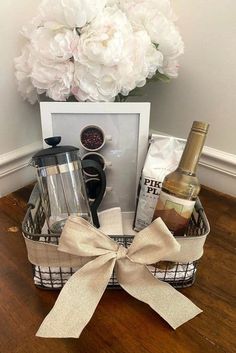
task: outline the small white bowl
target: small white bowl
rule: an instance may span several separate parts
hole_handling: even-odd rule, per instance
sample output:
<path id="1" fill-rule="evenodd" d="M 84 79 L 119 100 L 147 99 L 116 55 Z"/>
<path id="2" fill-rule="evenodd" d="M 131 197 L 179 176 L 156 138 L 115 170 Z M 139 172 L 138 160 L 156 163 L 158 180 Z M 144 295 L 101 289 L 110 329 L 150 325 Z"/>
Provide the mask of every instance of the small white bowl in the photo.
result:
<path id="1" fill-rule="evenodd" d="M 96 125 L 87 125 L 81 130 L 80 137 L 80 141 L 81 145 L 85 150 L 93 152 L 98 151 L 105 145 L 106 141 L 108 141 L 112 139 L 111 136 L 105 136 L 104 130 L 100 127 Z M 92 142 L 90 146 L 89 147 L 89 142 L 86 146 L 85 141 L 83 141 L 83 135 L 85 134 L 86 130 L 90 130 L 88 129 L 93 129 L 97 130 L 98 133 L 100 133 L 100 135 L 102 138 L 102 142 L 98 146 L 92 147 L 91 148 Z"/>

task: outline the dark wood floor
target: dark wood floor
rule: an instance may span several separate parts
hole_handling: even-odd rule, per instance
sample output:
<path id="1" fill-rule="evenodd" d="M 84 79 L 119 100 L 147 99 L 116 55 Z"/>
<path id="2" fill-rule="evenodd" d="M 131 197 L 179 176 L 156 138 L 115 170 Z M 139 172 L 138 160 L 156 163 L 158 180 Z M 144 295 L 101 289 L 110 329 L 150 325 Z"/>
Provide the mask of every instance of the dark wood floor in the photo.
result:
<path id="1" fill-rule="evenodd" d="M 58 293 L 38 289 L 33 285 L 30 266 L 27 260 L 25 247 L 21 232 L 21 223 L 26 211 L 26 203 L 31 191 L 31 186 L 18 191 L 0 200 L 0 353 L 47 353 L 51 352 L 60 353 L 97 353 L 213 353 L 227 353 L 236 352 L 236 319 L 235 310 L 236 302 L 235 298 L 236 286 L 235 274 L 236 224 L 236 200 L 206 189 L 201 191 L 201 200 L 211 225 L 211 231 L 205 246 L 205 252 L 199 267 L 195 284 L 189 288 L 181 291 L 205 311 L 202 314 L 174 331 L 156 314 L 147 306 L 131 297 L 122 290 L 106 291 L 93 317 L 79 339 L 44 339 L 34 337 L 39 325 L 52 306 Z"/>

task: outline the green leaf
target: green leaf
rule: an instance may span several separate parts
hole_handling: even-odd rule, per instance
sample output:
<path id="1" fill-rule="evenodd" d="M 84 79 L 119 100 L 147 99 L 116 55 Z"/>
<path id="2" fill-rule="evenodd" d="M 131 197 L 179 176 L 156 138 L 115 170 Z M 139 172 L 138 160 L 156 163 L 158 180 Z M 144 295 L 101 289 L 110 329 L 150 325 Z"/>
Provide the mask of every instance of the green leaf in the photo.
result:
<path id="1" fill-rule="evenodd" d="M 142 92 L 142 88 L 144 87 L 136 87 L 136 88 L 129 92 L 129 96 L 142 96 L 143 95 Z"/>
<path id="2" fill-rule="evenodd" d="M 115 102 L 125 102 L 128 98 L 128 96 L 125 96 L 120 93 L 118 93 L 118 94 L 115 98 Z"/>
<path id="3" fill-rule="evenodd" d="M 159 81 L 168 82 L 170 81 L 170 79 L 167 75 L 163 74 L 161 74 L 161 73 L 157 71 L 155 75 L 150 79 L 149 78 L 149 82 L 155 82 L 161 80 Z"/>
<path id="4" fill-rule="evenodd" d="M 153 82 L 161 81 L 166 82 L 166 83 L 170 81 L 170 79 L 167 75 L 161 74 L 161 73 L 157 71 L 155 75 L 151 78 L 146 80 L 146 85 L 145 85 L 142 87 L 137 87 L 131 91 L 129 92 L 128 96 L 123 96 L 120 92 L 115 98 L 115 102 L 125 102 L 128 98 L 129 97 L 134 97 L 143 96 L 145 87 L 148 83 Z"/>
<path id="5" fill-rule="evenodd" d="M 158 50 L 159 44 L 155 43 L 152 44 L 155 46 L 156 50 Z"/>

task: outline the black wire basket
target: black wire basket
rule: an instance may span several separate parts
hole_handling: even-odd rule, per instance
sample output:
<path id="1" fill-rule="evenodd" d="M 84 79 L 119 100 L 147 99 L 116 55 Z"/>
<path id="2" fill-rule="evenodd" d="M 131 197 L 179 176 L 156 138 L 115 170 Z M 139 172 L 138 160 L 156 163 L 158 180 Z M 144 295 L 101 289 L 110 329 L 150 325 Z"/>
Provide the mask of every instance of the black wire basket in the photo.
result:
<path id="1" fill-rule="evenodd" d="M 36 242 L 38 241 L 46 243 L 59 244 L 60 234 L 45 234 L 41 232 L 45 223 L 45 216 L 40 197 L 37 183 L 29 199 L 27 212 L 23 221 L 22 228 L 25 237 Z M 183 288 L 191 286 L 195 281 L 197 270 L 199 260 L 186 263 L 177 263 L 163 262 L 149 266 L 148 267 L 149 269 L 155 277 L 168 283 L 176 288 Z M 33 273 L 33 279 L 36 286 L 43 289 L 56 290 L 61 289 L 73 273 L 74 273 L 80 268 L 72 267 L 49 267 L 32 265 Z M 193 237 L 205 235 L 209 233 L 209 224 L 203 208 L 198 198 L 188 228 L 186 236 Z M 127 247 L 132 243 L 134 236 L 124 235 L 126 236 L 112 236 L 112 239 L 121 244 Z M 108 288 L 120 288 L 114 272 L 108 284 Z"/>

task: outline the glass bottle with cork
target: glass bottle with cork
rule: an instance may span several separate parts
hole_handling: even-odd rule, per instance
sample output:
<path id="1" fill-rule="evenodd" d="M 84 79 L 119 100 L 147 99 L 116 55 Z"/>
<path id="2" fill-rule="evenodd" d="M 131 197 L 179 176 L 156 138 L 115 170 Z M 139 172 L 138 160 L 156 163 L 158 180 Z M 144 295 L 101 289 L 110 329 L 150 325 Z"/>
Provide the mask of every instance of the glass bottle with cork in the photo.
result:
<path id="1" fill-rule="evenodd" d="M 200 184 L 196 175 L 196 171 L 199 160 L 206 137 L 209 125 L 207 122 L 194 121 L 190 132 L 179 164 L 176 170 L 166 176 L 163 182 L 161 191 L 155 210 L 153 220 L 160 216 L 174 236 L 184 236 L 194 208 L 195 202 L 200 190 Z"/>

